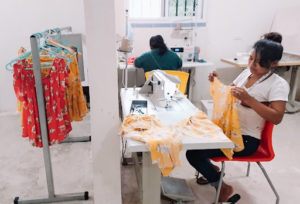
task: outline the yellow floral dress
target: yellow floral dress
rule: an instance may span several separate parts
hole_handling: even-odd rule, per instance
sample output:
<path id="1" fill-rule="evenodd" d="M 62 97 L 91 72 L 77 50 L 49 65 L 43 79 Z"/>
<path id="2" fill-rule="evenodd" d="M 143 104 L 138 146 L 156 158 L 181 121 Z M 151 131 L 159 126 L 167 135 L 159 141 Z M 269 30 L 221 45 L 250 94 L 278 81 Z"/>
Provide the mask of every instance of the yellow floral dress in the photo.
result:
<path id="1" fill-rule="evenodd" d="M 88 112 L 86 101 L 84 96 L 80 78 L 78 64 L 76 57 L 77 56 L 71 55 L 67 55 L 65 56 L 71 59 L 71 62 L 69 68 L 70 72 L 68 78 L 68 84 L 67 88 L 66 95 L 68 110 L 71 121 L 81 121 L 83 118 Z"/>
<path id="2" fill-rule="evenodd" d="M 213 113 L 212 117 L 212 121 L 222 129 L 224 133 L 235 145 L 235 149 L 222 149 L 222 151 L 230 160 L 235 152 L 243 151 L 244 147 L 243 140 L 239 120 L 237 106 L 238 100 L 230 93 L 231 86 L 227 86 L 220 82 L 216 77 L 210 85 L 210 93 L 214 103 Z"/>

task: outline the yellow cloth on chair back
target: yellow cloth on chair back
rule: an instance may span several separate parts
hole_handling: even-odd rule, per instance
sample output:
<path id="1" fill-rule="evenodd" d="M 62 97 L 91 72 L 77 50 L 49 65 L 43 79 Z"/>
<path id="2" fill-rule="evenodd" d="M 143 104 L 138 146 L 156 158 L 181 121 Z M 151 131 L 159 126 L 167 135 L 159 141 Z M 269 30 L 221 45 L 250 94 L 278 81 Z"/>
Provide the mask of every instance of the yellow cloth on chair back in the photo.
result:
<path id="1" fill-rule="evenodd" d="M 178 89 L 184 94 L 185 94 L 188 80 L 189 76 L 189 73 L 180 71 L 170 70 L 161 70 L 170 75 L 178 76 L 181 82 Z M 148 80 L 150 72 L 146 72 L 145 74 L 146 80 Z"/>

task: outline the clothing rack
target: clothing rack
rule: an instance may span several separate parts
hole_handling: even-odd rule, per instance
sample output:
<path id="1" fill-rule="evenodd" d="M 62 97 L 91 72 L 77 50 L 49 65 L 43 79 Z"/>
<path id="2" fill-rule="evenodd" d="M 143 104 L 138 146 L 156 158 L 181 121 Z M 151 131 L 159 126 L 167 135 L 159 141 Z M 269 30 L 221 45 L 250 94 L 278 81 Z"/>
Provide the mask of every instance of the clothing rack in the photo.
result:
<path id="1" fill-rule="evenodd" d="M 46 175 L 48 193 L 48 197 L 43 198 L 29 199 L 25 200 L 18 197 L 14 198 L 14 204 L 34 204 L 58 202 L 66 201 L 83 200 L 88 200 L 88 191 L 80 193 L 76 193 L 64 194 L 56 195 L 54 189 L 52 168 L 51 161 L 48 139 L 47 121 L 46 117 L 44 97 L 42 82 L 41 73 L 41 68 L 40 61 L 38 40 L 52 34 L 53 31 L 59 33 L 65 30 L 71 30 L 71 27 L 65 27 L 63 28 L 57 28 L 40 33 L 37 33 L 30 36 L 31 49 L 35 83 L 36 94 L 38 106 L 39 120 L 43 145 L 43 152 Z M 87 137 L 71 138 L 68 140 L 64 140 L 64 142 L 77 142 L 90 141 L 90 136 Z"/>

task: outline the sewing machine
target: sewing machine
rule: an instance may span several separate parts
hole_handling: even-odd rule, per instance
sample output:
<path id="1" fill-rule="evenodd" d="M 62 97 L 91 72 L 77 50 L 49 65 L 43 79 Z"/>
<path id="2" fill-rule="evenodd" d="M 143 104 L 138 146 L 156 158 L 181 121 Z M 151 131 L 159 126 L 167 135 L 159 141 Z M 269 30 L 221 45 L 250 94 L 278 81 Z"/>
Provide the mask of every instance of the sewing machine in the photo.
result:
<path id="1" fill-rule="evenodd" d="M 150 73 L 149 78 L 145 83 L 141 90 L 138 92 L 144 94 L 149 94 L 149 97 L 153 104 L 157 106 L 167 108 L 171 106 L 171 103 L 179 90 L 177 88 L 177 84 L 181 83 L 180 79 L 176 76 L 170 75 L 160 70 L 155 70 Z"/>
<path id="2" fill-rule="evenodd" d="M 170 49 L 174 52 L 181 58 L 183 62 L 199 62 L 199 56 L 200 48 L 197 46 L 191 46 L 187 47 L 171 47 Z"/>

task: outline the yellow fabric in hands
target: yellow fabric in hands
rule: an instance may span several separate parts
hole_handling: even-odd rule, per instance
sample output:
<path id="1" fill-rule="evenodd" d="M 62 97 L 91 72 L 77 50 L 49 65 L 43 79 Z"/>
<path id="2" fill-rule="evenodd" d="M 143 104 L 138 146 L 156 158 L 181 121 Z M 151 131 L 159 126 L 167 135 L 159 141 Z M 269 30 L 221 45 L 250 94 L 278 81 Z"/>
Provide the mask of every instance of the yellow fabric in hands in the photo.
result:
<path id="1" fill-rule="evenodd" d="M 238 115 L 238 111 L 236 105 L 238 101 L 230 92 L 231 86 L 227 86 L 222 83 L 216 78 L 214 78 L 214 81 L 210 83 L 210 93 L 214 103 L 213 113 L 212 117 L 212 121 L 222 129 L 224 133 L 235 145 L 235 149 L 221 149 L 224 154 L 231 160 L 234 153 L 235 152 L 243 151 L 244 147 L 243 141 Z"/>

